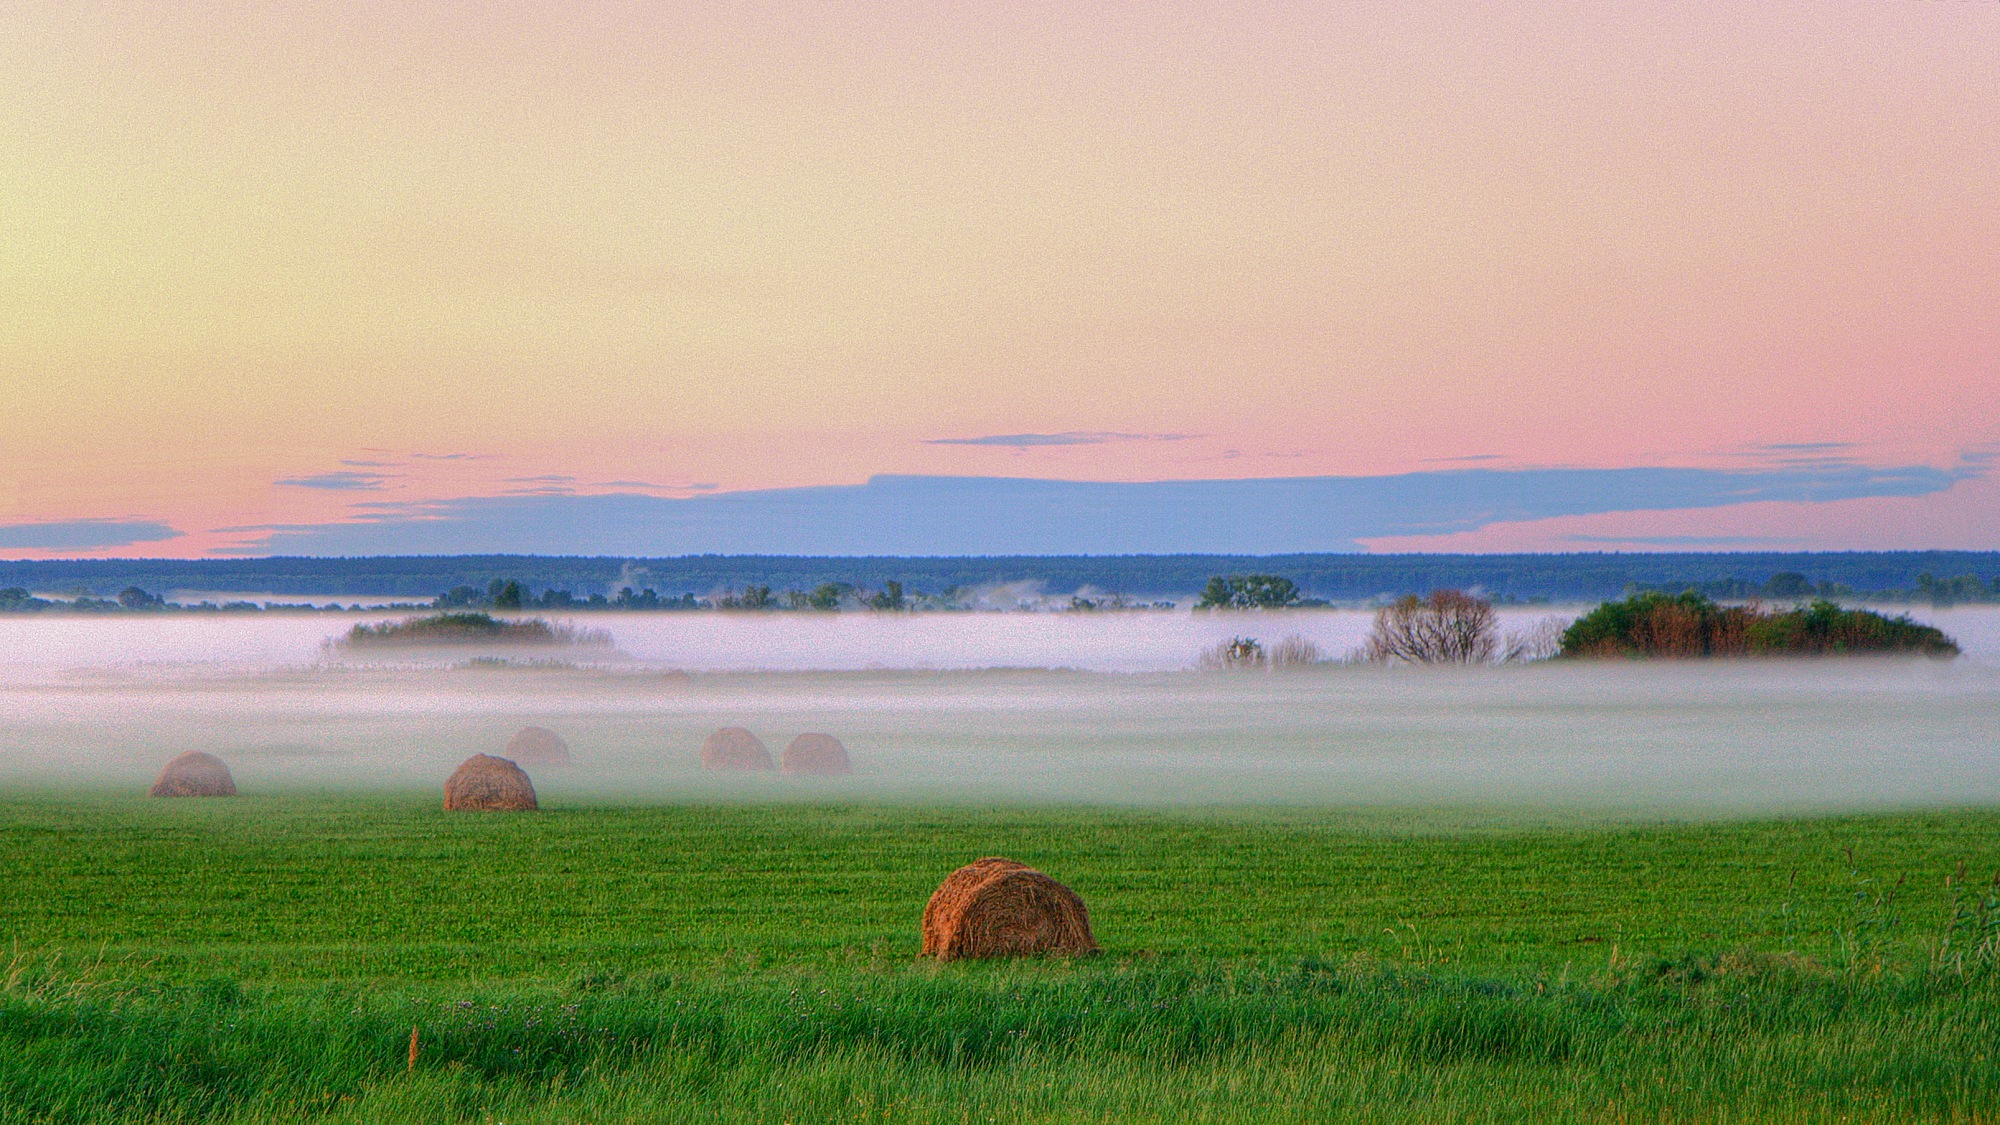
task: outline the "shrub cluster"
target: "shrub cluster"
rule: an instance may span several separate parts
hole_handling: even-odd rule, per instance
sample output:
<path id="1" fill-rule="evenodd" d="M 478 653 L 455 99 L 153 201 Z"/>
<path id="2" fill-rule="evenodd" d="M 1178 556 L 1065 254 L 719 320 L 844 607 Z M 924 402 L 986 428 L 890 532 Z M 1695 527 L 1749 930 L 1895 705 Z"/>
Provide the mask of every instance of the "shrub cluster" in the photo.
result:
<path id="1" fill-rule="evenodd" d="M 532 645 L 602 645 L 610 643 L 609 635 L 600 630 L 581 630 L 568 626 L 553 625 L 539 618 L 518 621 L 497 619 L 485 613 L 461 612 L 439 614 L 374 625 L 358 624 L 347 635 L 346 644 L 353 647 L 489 644 Z"/>
<path id="2" fill-rule="evenodd" d="M 1959 647 L 1940 630 L 1900 616 L 1892 618 L 1872 611 L 1845 608 L 1824 599 L 1786 611 L 1768 612 L 1754 606 L 1721 606 L 1699 593 L 1690 591 L 1675 595 L 1645 591 L 1619 602 L 1606 602 L 1573 623 L 1562 636 L 1562 656 L 1693 657 L 1864 654 L 1868 653 L 1957 656 Z"/>

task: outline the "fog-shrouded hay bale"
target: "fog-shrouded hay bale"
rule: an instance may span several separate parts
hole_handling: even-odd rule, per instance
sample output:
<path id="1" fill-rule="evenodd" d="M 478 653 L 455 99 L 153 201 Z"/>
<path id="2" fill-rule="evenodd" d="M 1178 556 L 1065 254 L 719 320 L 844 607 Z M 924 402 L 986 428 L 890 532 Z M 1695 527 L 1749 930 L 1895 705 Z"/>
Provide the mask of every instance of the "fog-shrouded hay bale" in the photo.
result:
<path id="1" fill-rule="evenodd" d="M 562 738 L 549 729 L 538 726 L 527 726 L 510 739 L 505 749 L 505 758 L 521 765 L 567 766 L 573 762 L 569 747 Z"/>
<path id="2" fill-rule="evenodd" d="M 168 763 L 150 790 L 152 797 L 199 797 L 234 796 L 237 792 L 232 776 L 226 764 L 217 757 L 201 751 L 187 751 Z"/>
<path id="3" fill-rule="evenodd" d="M 788 745 L 781 758 L 780 768 L 783 773 L 794 775 L 838 775 L 852 773 L 852 765 L 845 746 L 835 737 L 821 733 L 806 733 L 798 736 Z"/>
<path id="4" fill-rule="evenodd" d="M 1098 951 L 1083 900 L 1071 890 L 1032 867 L 1001 857 L 987 857 L 955 870 L 930 897 L 923 919 L 923 954 L 945 960 L 1041 954 L 1067 956 L 1092 954 Z"/>
<path id="5" fill-rule="evenodd" d="M 740 727 L 719 728 L 705 740 L 702 752 L 702 763 L 706 769 L 728 771 L 771 771 L 774 767 L 773 760 L 765 744 L 747 729 Z"/>
<path id="6" fill-rule="evenodd" d="M 476 754 L 460 765 L 446 782 L 444 809 L 461 811 L 532 811 L 538 808 L 536 795 L 528 775 L 513 762 L 505 758 Z"/>

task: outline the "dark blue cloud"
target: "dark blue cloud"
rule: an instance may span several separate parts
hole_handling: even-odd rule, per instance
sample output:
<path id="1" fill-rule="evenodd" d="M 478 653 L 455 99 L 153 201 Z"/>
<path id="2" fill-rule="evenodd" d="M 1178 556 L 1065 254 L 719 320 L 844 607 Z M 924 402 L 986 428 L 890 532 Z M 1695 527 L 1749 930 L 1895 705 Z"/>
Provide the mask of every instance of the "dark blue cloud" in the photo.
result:
<path id="1" fill-rule="evenodd" d="M 1923 467 L 1869 468 L 1842 465 L 1739 470 L 1653 468 L 1521 470 L 1457 469 L 1371 477 L 1322 477 L 1115 483 L 980 477 L 877 476 L 863 485 L 792 488 L 673 498 L 633 494 L 483 497 L 371 506 L 361 521 L 270 533 L 254 549 L 276 554 L 347 555 L 513 552 L 597 555 L 672 555 L 704 553 L 965 555 L 1179 553 L 1271 553 L 1360 550 L 1359 541 L 1380 536 L 1458 533 L 1501 522 L 1618 511 L 1708 508 L 1758 501 L 1820 502 L 1868 496 L 1917 496 L 1939 492 L 1978 471 Z"/>
<path id="2" fill-rule="evenodd" d="M 0 550 L 20 549 L 35 550 L 93 550 L 125 546 L 137 543 L 165 541 L 181 537 L 183 533 L 162 522 L 150 520 L 79 519 L 75 520 L 6 525 L 0 525 Z"/>
<path id="3" fill-rule="evenodd" d="M 279 479 L 273 483 L 282 486 L 334 491 L 368 491 L 379 490 L 386 486 L 387 477 L 379 473 L 343 470 L 300 477 Z"/>

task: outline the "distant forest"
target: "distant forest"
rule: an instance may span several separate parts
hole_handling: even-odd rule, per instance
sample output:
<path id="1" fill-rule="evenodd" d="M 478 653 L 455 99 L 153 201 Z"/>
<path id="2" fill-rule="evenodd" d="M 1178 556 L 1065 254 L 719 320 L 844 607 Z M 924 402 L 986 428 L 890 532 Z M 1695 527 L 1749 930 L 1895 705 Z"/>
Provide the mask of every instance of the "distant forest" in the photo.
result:
<path id="1" fill-rule="evenodd" d="M 1645 590 L 1696 591 L 1722 599 L 1832 597 L 1941 604 L 2000 601 L 2000 552 L 1921 552 L 1440 555 L 1305 554 L 1258 556 L 1194 555 L 1007 557 L 856 557 L 700 556 L 641 559 L 503 555 L 345 558 L 143 559 L 0 561 L 0 586 L 56 595 L 106 597 L 134 587 L 160 595 L 178 591 L 409 599 L 427 602 L 466 587 L 484 591 L 496 580 L 586 598 L 594 594 L 616 598 L 620 590 L 656 591 L 661 599 L 703 598 L 756 587 L 805 591 L 831 585 L 872 590 L 894 583 L 915 595 L 1032 582 L 1051 595 L 1091 590 L 1138 599 L 1190 599 L 1218 575 L 1273 575 L 1289 579 L 1304 597 L 1351 604 L 1445 588 L 1476 590 L 1500 602 L 1593 602 Z"/>

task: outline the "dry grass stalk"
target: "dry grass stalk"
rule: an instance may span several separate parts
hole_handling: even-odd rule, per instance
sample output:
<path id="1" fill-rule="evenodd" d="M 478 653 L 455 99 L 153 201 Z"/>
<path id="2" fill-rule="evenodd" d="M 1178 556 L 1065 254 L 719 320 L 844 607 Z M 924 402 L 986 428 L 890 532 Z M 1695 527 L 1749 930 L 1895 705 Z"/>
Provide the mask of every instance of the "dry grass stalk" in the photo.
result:
<path id="1" fill-rule="evenodd" d="M 767 747 L 753 733 L 742 727 L 725 727 L 713 732 L 704 743 L 702 754 L 703 765 L 706 769 L 725 771 L 770 771 L 775 766 Z"/>
<path id="2" fill-rule="evenodd" d="M 783 753 L 780 764 L 781 772 L 790 775 L 841 775 L 852 773 L 851 761 L 845 747 L 837 738 L 823 733 L 806 733 L 800 735 L 789 744 Z"/>
<path id="3" fill-rule="evenodd" d="M 234 796 L 237 792 L 232 776 L 226 764 L 214 756 L 200 751 L 188 751 L 170 761 L 151 788 L 150 795 L 154 797 L 205 797 Z"/>
<path id="4" fill-rule="evenodd" d="M 1042 954 L 1072 956 L 1098 952 L 1084 903 L 1072 890 L 1024 864 L 1000 857 L 987 857 L 955 870 L 930 897 L 923 917 L 923 954 L 942 960 Z"/>
<path id="5" fill-rule="evenodd" d="M 522 765 L 570 766 L 573 762 L 570 750 L 565 741 L 552 731 L 540 726 L 527 726 L 510 739 L 505 750 L 506 758 Z"/>
<path id="6" fill-rule="evenodd" d="M 538 808 L 536 795 L 528 775 L 508 759 L 477 753 L 460 765 L 446 782 L 444 809 L 458 811 L 532 811 Z"/>

